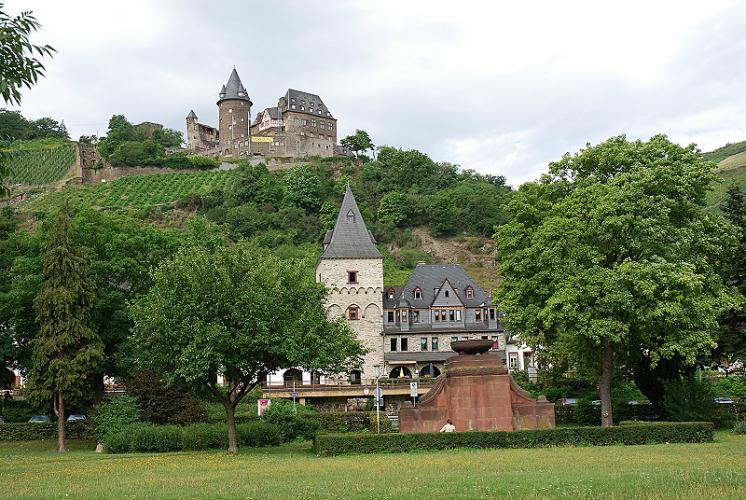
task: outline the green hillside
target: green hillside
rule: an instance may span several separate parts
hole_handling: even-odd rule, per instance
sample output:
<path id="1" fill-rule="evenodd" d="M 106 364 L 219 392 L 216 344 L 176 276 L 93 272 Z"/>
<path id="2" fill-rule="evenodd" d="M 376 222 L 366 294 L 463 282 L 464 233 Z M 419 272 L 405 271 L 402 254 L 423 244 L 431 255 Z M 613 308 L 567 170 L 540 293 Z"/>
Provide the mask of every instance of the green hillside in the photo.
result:
<path id="1" fill-rule="evenodd" d="M 743 141 L 735 143 L 729 143 L 721 147 L 709 152 L 703 153 L 703 156 L 707 159 L 716 163 L 720 163 L 727 158 L 746 151 L 746 141 Z"/>
<path id="2" fill-rule="evenodd" d="M 45 185 L 61 180 L 73 165 L 76 157 L 74 143 L 67 141 L 62 141 L 51 139 L 30 141 L 17 141 L 2 150 L 9 153 L 8 167 L 10 174 L 8 180 L 10 184 L 37 185 Z"/>

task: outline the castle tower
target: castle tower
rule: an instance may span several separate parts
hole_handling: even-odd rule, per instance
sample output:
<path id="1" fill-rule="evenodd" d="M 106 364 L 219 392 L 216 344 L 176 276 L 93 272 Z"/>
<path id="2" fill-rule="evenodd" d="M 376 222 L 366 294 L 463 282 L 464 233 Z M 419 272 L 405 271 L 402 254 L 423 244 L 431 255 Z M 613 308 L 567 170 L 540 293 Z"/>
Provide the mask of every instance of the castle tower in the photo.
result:
<path id="1" fill-rule="evenodd" d="M 376 247 L 372 234 L 368 231 L 349 185 L 348 185 L 334 229 L 326 233 L 323 245 L 324 250 L 316 269 L 316 281 L 324 283 L 330 291 L 327 301 L 327 311 L 330 317 L 344 316 L 362 344 L 369 352 L 365 357 L 361 374 L 351 373 L 351 381 L 368 380 L 375 377 L 374 365 L 383 365 L 382 317 L 383 309 L 383 257 Z"/>
<path id="2" fill-rule="evenodd" d="M 199 138 L 198 121 L 197 116 L 192 109 L 190 111 L 186 118 L 187 144 L 188 149 L 196 150 L 200 144 Z"/>
<path id="3" fill-rule="evenodd" d="M 237 156 L 238 152 L 237 146 L 241 142 L 249 140 L 250 114 L 252 103 L 234 67 L 227 82 L 222 88 L 217 103 L 219 110 L 219 143 L 221 154 L 225 156 Z"/>

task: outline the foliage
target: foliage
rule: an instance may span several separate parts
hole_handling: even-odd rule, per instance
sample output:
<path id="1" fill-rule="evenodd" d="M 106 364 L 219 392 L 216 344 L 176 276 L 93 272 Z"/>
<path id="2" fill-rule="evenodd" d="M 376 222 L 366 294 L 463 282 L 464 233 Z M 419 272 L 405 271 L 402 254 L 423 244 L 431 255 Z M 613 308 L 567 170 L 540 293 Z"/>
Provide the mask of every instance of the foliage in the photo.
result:
<path id="1" fill-rule="evenodd" d="M 14 399 L 9 395 L 0 400 L 0 415 L 4 416 L 7 423 L 21 423 L 28 422 L 31 416 L 45 412 L 43 409 L 41 410 L 33 405 L 27 400 L 22 400 Z"/>
<path id="2" fill-rule="evenodd" d="M 37 423 L 23 422 L 25 423 L 8 423 L 0 425 L 0 441 L 21 441 L 54 439 L 57 438 L 57 424 L 53 422 Z M 87 439 L 90 435 L 90 425 L 86 422 L 72 422 L 65 425 L 65 434 L 68 439 Z"/>
<path id="3" fill-rule="evenodd" d="M 307 264 L 293 259 L 282 261 L 249 244 L 240 243 L 208 252 L 199 248 L 181 251 L 172 259 L 159 267 L 154 276 L 154 287 L 134 305 L 135 333 L 143 361 L 158 367 L 168 383 L 180 381 L 195 391 L 208 395 L 225 406 L 228 418 L 230 451 L 236 450 L 232 435 L 235 407 L 256 384 L 262 374 L 290 366 L 335 373 L 358 364 L 363 350 L 344 320 L 329 320 L 322 305 L 327 292 L 323 285 L 315 282 Z M 230 381 L 226 391 L 215 379 L 220 372 Z"/>
<path id="4" fill-rule="evenodd" d="M 48 138 L 62 140 L 69 140 L 69 135 L 63 120 L 61 123 L 50 117 L 45 117 L 35 120 L 28 120 L 18 111 L 12 111 L 5 109 L 0 109 L 0 139 L 5 140 L 24 140 L 43 139 Z"/>
<path id="5" fill-rule="evenodd" d="M 354 453 L 400 452 L 426 449 L 481 448 L 528 448 L 566 446 L 585 446 L 632 445 L 662 443 L 693 442 L 711 442 L 714 436 L 714 426 L 708 422 L 692 422 L 690 423 L 657 423 L 628 425 L 617 427 L 570 427 L 510 432 L 485 432 L 479 431 L 448 433 L 394 434 L 318 434 L 314 440 L 314 451 L 317 455 L 324 456 Z"/>
<path id="6" fill-rule="evenodd" d="M 184 141 L 181 132 L 170 129 L 156 129 L 151 131 L 146 125 L 141 127 L 132 125 L 124 115 L 115 115 L 110 119 L 106 137 L 99 140 L 99 150 L 104 158 L 116 166 L 140 166 L 148 164 L 154 164 L 154 166 L 170 166 L 165 164 L 172 161 L 174 165 L 180 165 L 180 160 L 170 160 L 162 159 L 165 154 L 165 148 L 179 146 Z M 183 166 L 177 166 L 173 168 L 188 168 Z"/>
<path id="7" fill-rule="evenodd" d="M 288 441 L 298 439 L 311 440 L 320 428 L 320 423 L 314 419 L 308 418 L 314 412 L 311 408 L 296 404 L 295 406 L 290 402 L 286 400 L 274 399 L 271 406 L 266 411 L 263 417 L 264 420 L 277 426 L 280 430 L 283 436 L 283 440 Z"/>
<path id="8" fill-rule="evenodd" d="M 690 380 L 668 381 L 664 383 L 665 393 L 662 399 L 661 404 L 667 418 L 674 421 L 688 421 L 693 419 L 707 421 L 714 421 L 717 405 L 714 401 L 715 395 L 709 382 L 705 379 L 696 379 Z"/>
<path id="9" fill-rule="evenodd" d="M 733 426 L 732 431 L 733 434 L 742 435 L 746 434 L 746 421 L 742 420 L 738 420 Z"/>
<path id="10" fill-rule="evenodd" d="M 341 146 L 350 151 L 354 152 L 356 156 L 363 152 L 374 149 L 374 145 L 368 133 L 365 131 L 357 129 L 354 135 L 347 136 L 340 141 Z"/>
<path id="11" fill-rule="evenodd" d="M 189 156 L 182 154 L 175 154 L 156 158 L 151 157 L 145 158 L 137 164 L 141 166 L 150 166 L 175 169 L 190 169 L 209 170 L 219 167 L 220 163 L 217 159 L 203 156 Z"/>
<path id="12" fill-rule="evenodd" d="M 72 220 L 68 208 L 63 208 L 58 215 L 55 226 L 49 232 L 43 262 L 44 282 L 39 293 L 33 301 L 40 330 L 33 342 L 32 367 L 28 384 L 30 395 L 40 401 L 54 399 L 54 407 L 62 430 L 65 417 L 65 399 L 82 395 L 86 378 L 98 370 L 103 361 L 103 344 L 98 336 L 89 326 L 89 317 L 95 298 L 95 285 L 88 275 L 88 263 L 82 250 L 74 244 L 71 231 Z M 64 451 L 64 435 L 60 435 L 59 451 Z"/>
<path id="13" fill-rule="evenodd" d="M 142 412 L 135 397 L 125 395 L 106 400 L 99 405 L 91 419 L 91 423 L 93 427 L 93 437 L 99 442 L 104 442 L 113 434 L 121 431 L 130 425 L 141 421 Z"/>
<path id="14" fill-rule="evenodd" d="M 393 191 L 384 195 L 379 202 L 377 213 L 377 219 L 379 223 L 395 226 L 400 226 L 407 222 L 412 214 L 414 209 L 411 202 L 406 194 L 398 191 Z"/>
<path id="15" fill-rule="evenodd" d="M 9 183 L 16 183 L 28 185 L 39 185 L 48 184 L 62 179 L 75 162 L 75 147 L 73 143 L 47 139 L 32 141 L 16 141 L 3 151 L 9 154 L 6 164 L 9 171 L 8 179 Z"/>
<path id="16" fill-rule="evenodd" d="M 731 224 L 704 210 L 706 193 L 715 176 L 693 147 L 682 148 L 660 135 L 645 141 L 628 142 L 622 135 L 551 164 L 550 173 L 537 182 L 524 184 L 508 205 L 508 222 L 498 229 L 496 236 L 498 258 L 503 281 L 498 295 L 508 322 L 529 344 L 540 345 L 554 357 L 576 365 L 581 372 L 598 377 L 606 425 L 611 421 L 611 379 L 614 363 L 652 365 L 678 356 L 684 364 L 694 365 L 716 346 L 718 335 L 717 318 L 741 301 L 734 289 L 724 283 L 727 256 L 735 249 L 736 238 Z M 641 385 L 640 389 L 654 402 L 655 395 Z"/>
<path id="17" fill-rule="evenodd" d="M 746 376 L 739 376 L 731 375 L 733 376 L 717 377 L 711 380 L 715 396 L 722 397 L 729 397 L 738 398 L 746 396 Z"/>
<path id="18" fill-rule="evenodd" d="M 726 197 L 721 206 L 722 214 L 737 228 L 739 235 L 739 249 L 730 255 L 728 280 L 731 285 L 737 287 L 742 296 L 746 295 L 746 194 L 737 184 L 732 183 L 728 189 Z M 715 351 L 715 360 L 721 362 L 728 368 L 734 361 L 743 359 L 746 354 L 746 300 L 736 307 L 727 310 L 720 321 L 722 329 L 718 345 Z"/>
<path id="19" fill-rule="evenodd" d="M 0 69 L 0 95 L 6 103 L 20 105 L 21 101 L 20 89 L 25 86 L 30 89 L 32 85 L 37 83 L 40 76 L 44 76 L 45 68 L 41 61 L 34 57 L 35 53 L 38 57 L 51 56 L 55 49 L 48 45 L 31 44 L 30 35 L 39 29 L 40 25 L 31 11 L 25 11 L 16 16 L 12 16 L 3 11 L 4 5 L 0 3 L 0 48 L 0 60 L 4 61 Z"/>
<path id="20" fill-rule="evenodd" d="M 310 210 L 318 210 L 320 203 L 321 180 L 316 172 L 311 169 L 307 166 L 301 166 L 285 172 L 284 179 L 285 197 L 288 203 L 297 207 Z"/>
<path id="21" fill-rule="evenodd" d="M 208 418 L 206 406 L 203 402 L 197 399 L 185 388 L 177 384 L 166 386 L 157 374 L 149 370 L 144 370 L 135 374 L 133 378 L 127 384 L 128 391 L 136 400 L 139 407 L 142 411 L 142 421 L 159 425 L 168 424 L 186 425 L 204 421 Z"/>
<path id="22" fill-rule="evenodd" d="M 105 442 L 107 449 L 110 453 L 145 452 L 167 452 L 187 450 L 200 450 L 216 448 L 224 448 L 227 444 L 227 427 L 223 424 L 197 424 L 189 426 L 133 424 L 121 431 L 108 436 Z M 282 435 L 279 428 L 273 424 L 262 422 L 253 422 L 236 425 L 237 439 L 241 446 L 252 447 L 277 446 L 282 442 Z"/>

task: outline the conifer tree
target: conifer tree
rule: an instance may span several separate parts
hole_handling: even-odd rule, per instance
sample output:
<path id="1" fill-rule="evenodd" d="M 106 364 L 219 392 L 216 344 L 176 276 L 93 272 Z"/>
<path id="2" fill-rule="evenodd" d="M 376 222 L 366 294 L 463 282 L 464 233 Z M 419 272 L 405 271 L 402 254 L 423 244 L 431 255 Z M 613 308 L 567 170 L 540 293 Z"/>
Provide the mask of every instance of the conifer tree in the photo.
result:
<path id="1" fill-rule="evenodd" d="M 746 194 L 736 183 L 732 183 L 728 189 L 726 197 L 720 207 L 725 217 L 738 229 L 740 238 L 740 246 L 737 251 L 732 254 L 730 265 L 730 273 L 729 277 L 730 284 L 737 287 L 741 294 L 746 296 Z M 721 321 L 723 330 L 714 354 L 718 361 L 725 361 L 729 364 L 738 359 L 742 359 L 746 354 L 746 303 L 742 302 L 739 307 L 730 310 Z"/>
<path id="2" fill-rule="evenodd" d="M 33 344 L 32 367 L 29 384 L 31 394 L 34 399 L 48 401 L 53 398 L 58 428 L 58 452 L 65 452 L 65 401 L 82 393 L 89 375 L 95 372 L 103 361 L 103 348 L 101 340 L 87 324 L 89 313 L 95 299 L 95 289 L 92 281 L 87 275 L 87 264 L 83 251 L 71 242 L 71 216 L 68 207 L 63 207 L 60 212 L 55 224 L 49 231 L 44 259 L 44 283 L 34 302 L 35 309 L 40 330 Z"/>

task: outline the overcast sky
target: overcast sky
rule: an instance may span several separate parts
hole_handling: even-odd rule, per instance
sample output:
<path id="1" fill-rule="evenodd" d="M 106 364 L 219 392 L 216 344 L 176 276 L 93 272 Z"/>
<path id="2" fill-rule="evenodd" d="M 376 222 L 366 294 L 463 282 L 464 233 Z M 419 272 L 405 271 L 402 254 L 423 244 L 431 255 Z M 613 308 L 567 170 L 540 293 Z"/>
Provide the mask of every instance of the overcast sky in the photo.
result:
<path id="1" fill-rule="evenodd" d="M 640 139 L 662 131 L 679 143 L 695 142 L 705 151 L 746 137 L 746 3 L 737 1 L 675 2 L 524 1 L 354 0 L 294 1 L 114 1 L 6 0 L 6 13 L 32 9 L 43 26 L 34 40 L 53 45 L 59 53 L 47 63 L 47 77 L 24 95 L 21 110 L 30 119 L 48 115 L 66 122 L 72 138 L 93 133 L 105 134 L 110 115 L 123 112 L 132 122 L 153 121 L 184 131 L 186 114 L 193 108 L 202 123 L 217 124 L 217 94 L 235 65 L 254 103 L 252 114 L 275 104 L 288 87 L 319 94 L 338 121 L 340 138 L 359 128 L 369 131 L 375 143 L 422 150 L 436 160 L 452 162 L 485 173 L 504 174 L 513 185 L 535 178 L 564 153 L 621 133 Z"/>

